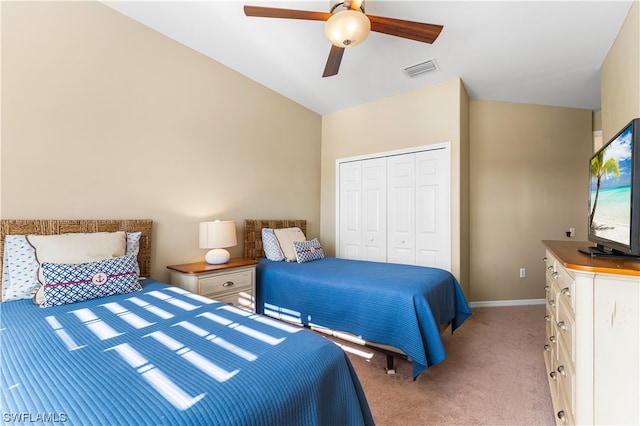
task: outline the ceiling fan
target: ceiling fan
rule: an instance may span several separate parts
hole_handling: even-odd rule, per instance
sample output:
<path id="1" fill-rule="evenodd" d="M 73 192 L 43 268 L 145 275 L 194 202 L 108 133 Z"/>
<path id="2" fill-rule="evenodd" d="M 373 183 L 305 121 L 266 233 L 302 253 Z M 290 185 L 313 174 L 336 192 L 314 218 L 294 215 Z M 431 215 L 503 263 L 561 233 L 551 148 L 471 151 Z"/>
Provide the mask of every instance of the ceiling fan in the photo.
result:
<path id="1" fill-rule="evenodd" d="M 257 17 L 278 18 L 326 21 L 325 28 L 325 35 L 332 44 L 328 59 L 322 77 L 337 75 L 345 48 L 355 46 L 365 40 L 371 30 L 377 32 L 427 43 L 433 43 L 439 35 L 444 26 L 364 14 L 363 0 L 343 0 L 333 5 L 329 13 L 257 6 L 244 6 L 245 16 Z"/>

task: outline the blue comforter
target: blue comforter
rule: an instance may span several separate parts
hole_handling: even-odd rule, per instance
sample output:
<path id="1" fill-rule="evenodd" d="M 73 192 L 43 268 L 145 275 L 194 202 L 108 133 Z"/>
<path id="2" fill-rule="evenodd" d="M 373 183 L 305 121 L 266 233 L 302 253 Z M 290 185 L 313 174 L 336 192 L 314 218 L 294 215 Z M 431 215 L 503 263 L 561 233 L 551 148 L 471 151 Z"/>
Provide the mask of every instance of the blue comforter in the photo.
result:
<path id="1" fill-rule="evenodd" d="M 349 332 L 367 341 L 389 345 L 400 349 L 411 358 L 414 379 L 429 366 L 439 363 L 445 359 L 446 353 L 440 334 L 439 324 L 452 321 L 452 332 L 472 314 L 458 282 L 452 274 L 441 269 L 416 266 L 353 260 L 326 257 L 323 259 L 305 263 L 279 262 L 261 259 L 257 269 L 257 310 L 280 318 L 339 331 Z"/>
<path id="2" fill-rule="evenodd" d="M 76 425 L 300 425 L 374 424 L 360 384 L 348 359 L 340 348 L 330 341 L 303 329 L 219 303 L 152 280 L 144 280 L 142 291 L 49 308 L 38 308 L 29 299 L 0 303 L 0 405 L 4 422 L 14 424 L 62 423 Z"/>

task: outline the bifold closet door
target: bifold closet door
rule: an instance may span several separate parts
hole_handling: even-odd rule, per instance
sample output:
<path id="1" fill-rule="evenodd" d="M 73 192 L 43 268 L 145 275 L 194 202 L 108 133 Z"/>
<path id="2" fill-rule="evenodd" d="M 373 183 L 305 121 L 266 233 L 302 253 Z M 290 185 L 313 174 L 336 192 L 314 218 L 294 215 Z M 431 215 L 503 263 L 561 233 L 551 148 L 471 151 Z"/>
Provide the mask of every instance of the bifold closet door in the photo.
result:
<path id="1" fill-rule="evenodd" d="M 449 270 L 451 266 L 450 203 L 450 169 L 448 152 L 443 149 L 437 149 L 389 157 L 387 163 L 387 197 L 388 201 L 387 214 L 387 262 L 437 267 Z"/>
<path id="2" fill-rule="evenodd" d="M 372 159 L 341 163 L 339 167 L 340 202 L 339 221 L 339 255 L 343 258 L 386 262 L 386 203 L 386 159 L 381 157 Z"/>

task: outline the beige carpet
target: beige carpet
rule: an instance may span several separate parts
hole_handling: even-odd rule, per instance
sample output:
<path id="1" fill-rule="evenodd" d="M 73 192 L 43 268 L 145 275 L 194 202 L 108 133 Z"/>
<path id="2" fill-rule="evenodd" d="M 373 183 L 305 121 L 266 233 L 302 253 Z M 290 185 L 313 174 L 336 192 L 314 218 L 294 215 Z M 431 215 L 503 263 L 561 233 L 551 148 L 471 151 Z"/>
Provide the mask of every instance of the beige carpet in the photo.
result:
<path id="1" fill-rule="evenodd" d="M 370 359 L 350 352 L 349 356 L 361 381 L 377 425 L 555 425 L 553 412 L 543 358 L 545 326 L 543 305 L 473 309 L 473 314 L 452 336 L 449 328 L 443 337 L 447 351 L 447 360 L 428 369 L 413 382 L 409 361 L 396 360 L 396 375 L 385 374 L 386 358 L 383 354 L 353 345 L 349 346 L 374 356 Z"/>

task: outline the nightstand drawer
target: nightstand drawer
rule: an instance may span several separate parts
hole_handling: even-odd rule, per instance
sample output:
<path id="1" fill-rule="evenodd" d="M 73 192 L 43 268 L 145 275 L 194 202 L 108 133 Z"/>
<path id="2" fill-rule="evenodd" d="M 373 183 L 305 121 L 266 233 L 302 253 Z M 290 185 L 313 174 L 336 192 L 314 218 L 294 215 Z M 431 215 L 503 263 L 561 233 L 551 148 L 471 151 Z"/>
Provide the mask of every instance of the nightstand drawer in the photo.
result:
<path id="1" fill-rule="evenodd" d="M 257 260 L 241 258 L 232 258 L 226 264 L 214 265 L 203 262 L 196 262 L 188 264 L 175 265 L 166 267 L 171 271 L 171 284 L 197 294 L 252 311 L 254 310 L 255 281 Z"/>
<path id="2" fill-rule="evenodd" d="M 237 307 L 244 308 L 250 310 L 254 310 L 254 304 L 252 296 L 250 292 L 246 291 L 240 291 L 238 292 L 219 297 L 215 297 L 215 300 L 230 305 Z"/>
<path id="3" fill-rule="evenodd" d="M 199 293 L 206 296 L 236 292 L 244 290 L 251 290 L 252 286 L 252 270 L 244 270 L 246 271 L 241 271 L 207 277 L 202 277 L 199 281 L 200 288 Z"/>

